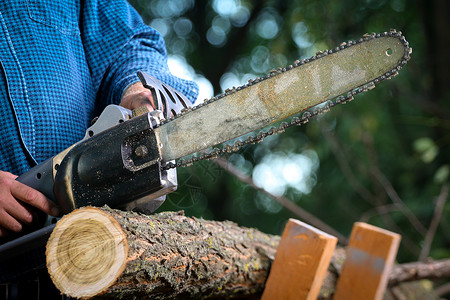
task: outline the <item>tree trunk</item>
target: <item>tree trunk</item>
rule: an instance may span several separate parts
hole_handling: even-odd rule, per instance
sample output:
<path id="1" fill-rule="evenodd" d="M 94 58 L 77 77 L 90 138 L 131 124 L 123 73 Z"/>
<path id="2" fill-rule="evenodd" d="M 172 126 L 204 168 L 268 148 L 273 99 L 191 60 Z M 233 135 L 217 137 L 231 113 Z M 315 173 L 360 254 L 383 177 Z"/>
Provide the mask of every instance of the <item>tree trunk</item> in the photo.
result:
<path id="1" fill-rule="evenodd" d="M 186 217 L 181 213 L 167 212 L 149 215 L 113 210 L 107 207 L 97 208 L 88 207 L 79 209 L 62 218 L 57 224 L 47 244 L 47 267 L 54 283 L 62 293 L 75 298 L 94 297 L 98 299 L 110 298 L 125 299 L 147 298 L 158 299 L 257 298 L 261 296 L 280 237 L 262 233 L 255 229 L 243 228 L 231 222 L 220 222 Z M 331 299 L 342 264 L 345 259 L 345 250 L 339 247 L 335 252 L 318 299 Z M 427 295 L 427 299 L 439 299 L 431 292 L 415 282 L 390 287 L 384 299 L 402 299 L 401 294 L 414 290 L 415 295 L 419 291 Z M 403 275 L 393 275 L 390 279 L 391 284 L 404 280 Z M 438 274 L 449 274 L 448 270 L 450 262 L 442 262 L 438 264 L 446 270 Z M 400 266 L 401 271 L 393 269 L 392 274 L 410 272 Z M 416 276 L 405 280 L 418 279 L 425 277 Z M 419 264 L 413 268 L 422 268 Z"/>
<path id="2" fill-rule="evenodd" d="M 150 296 L 154 299 L 181 298 L 232 297 L 254 295 L 262 292 L 271 262 L 274 256 L 279 237 L 265 234 L 254 229 L 242 228 L 231 222 L 218 222 L 186 217 L 179 213 L 168 212 L 148 216 L 135 213 L 115 210 L 105 207 L 100 209 L 91 207 L 77 210 L 62 218 L 58 223 L 47 245 L 47 266 L 55 284 L 61 292 L 72 297 L 90 297 L 103 293 L 101 297 L 121 298 Z M 121 227 L 122 233 L 117 233 L 117 227 Z M 124 248 L 129 252 L 124 255 Z"/>

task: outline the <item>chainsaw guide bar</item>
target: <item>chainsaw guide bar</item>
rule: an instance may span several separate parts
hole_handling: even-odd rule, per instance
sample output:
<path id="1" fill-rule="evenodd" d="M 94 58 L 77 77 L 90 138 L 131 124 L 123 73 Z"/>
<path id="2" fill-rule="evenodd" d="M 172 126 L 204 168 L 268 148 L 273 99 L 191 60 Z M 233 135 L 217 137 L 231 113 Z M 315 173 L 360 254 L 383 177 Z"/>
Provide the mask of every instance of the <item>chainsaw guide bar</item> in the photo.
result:
<path id="1" fill-rule="evenodd" d="M 295 62 L 287 67 L 272 71 L 267 76 L 254 79 L 239 87 L 226 90 L 224 94 L 212 98 L 199 105 L 188 109 L 163 122 L 155 131 L 161 146 L 162 161 L 168 162 L 162 166 L 165 169 L 188 166 L 200 160 L 212 159 L 223 153 L 233 152 L 245 145 L 259 142 L 268 136 L 285 131 L 289 126 L 306 124 L 311 118 L 329 111 L 334 106 L 351 101 L 355 95 L 374 88 L 377 84 L 396 75 L 410 58 L 412 50 L 402 33 L 392 29 L 390 32 L 366 34 L 358 40 L 341 43 L 338 47 L 330 50 L 320 51 L 313 57 Z M 277 127 L 273 127 L 266 131 L 228 145 L 213 149 L 205 154 L 205 150 L 294 115 L 298 115 Z M 176 163 L 169 162 L 178 159 Z M 198 154 L 185 158 L 194 153 Z"/>

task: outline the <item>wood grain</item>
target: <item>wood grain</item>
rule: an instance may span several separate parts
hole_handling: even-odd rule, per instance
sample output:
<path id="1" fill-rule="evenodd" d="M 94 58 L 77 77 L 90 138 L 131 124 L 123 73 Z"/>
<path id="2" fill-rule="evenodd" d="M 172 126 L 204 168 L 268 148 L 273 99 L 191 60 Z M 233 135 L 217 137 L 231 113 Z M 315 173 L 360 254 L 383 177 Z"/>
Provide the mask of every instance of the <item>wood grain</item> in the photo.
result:
<path id="1" fill-rule="evenodd" d="M 47 260 L 47 268 L 56 287 L 63 293 L 72 297 L 90 297 L 105 291 L 121 274 L 125 268 L 129 251 L 126 236 L 118 222 L 109 215 L 98 209 L 90 207 L 77 210 L 60 220 L 51 235 L 47 244 L 46 256 Z"/>

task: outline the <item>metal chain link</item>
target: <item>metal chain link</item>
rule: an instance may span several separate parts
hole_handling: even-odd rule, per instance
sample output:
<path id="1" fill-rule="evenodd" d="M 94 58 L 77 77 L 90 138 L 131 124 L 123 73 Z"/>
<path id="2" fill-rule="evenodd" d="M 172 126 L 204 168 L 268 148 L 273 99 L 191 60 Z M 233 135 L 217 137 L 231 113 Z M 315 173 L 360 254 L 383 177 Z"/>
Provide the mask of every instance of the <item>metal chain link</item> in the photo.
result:
<path id="1" fill-rule="evenodd" d="M 276 127 L 272 127 L 266 132 L 262 131 L 254 136 L 250 136 L 242 141 L 239 140 L 231 145 L 226 145 L 221 148 L 213 148 L 210 152 L 199 154 L 186 159 L 179 159 L 176 163 L 170 162 L 161 167 L 164 171 L 172 168 L 189 166 L 199 161 L 217 158 L 221 154 L 234 152 L 246 145 L 258 143 L 268 136 L 284 132 L 288 127 L 302 125 L 306 123 L 311 119 L 327 112 L 336 105 L 346 103 L 353 100 L 355 95 L 373 89 L 378 84 L 397 75 L 410 58 L 412 50 L 401 32 L 392 29 L 390 32 L 365 34 L 360 40 L 344 42 L 334 49 L 317 52 L 315 56 L 307 59 L 298 60 L 287 67 L 274 70 L 264 77 L 249 80 L 249 82 L 239 87 L 225 90 L 225 93 L 207 100 L 203 103 L 197 106 L 182 111 L 182 113 L 162 122 L 160 126 L 172 121 L 202 107 L 243 89 L 250 87 L 264 80 L 278 75 L 282 73 L 329 55 L 376 38 L 389 37 L 394 37 L 399 39 L 402 43 L 404 47 L 404 54 L 397 66 L 375 79 L 367 83 L 333 99 L 328 101 L 325 105 L 321 104 L 303 113 L 301 117 L 295 116 L 288 122 L 282 122 L 280 126 Z"/>

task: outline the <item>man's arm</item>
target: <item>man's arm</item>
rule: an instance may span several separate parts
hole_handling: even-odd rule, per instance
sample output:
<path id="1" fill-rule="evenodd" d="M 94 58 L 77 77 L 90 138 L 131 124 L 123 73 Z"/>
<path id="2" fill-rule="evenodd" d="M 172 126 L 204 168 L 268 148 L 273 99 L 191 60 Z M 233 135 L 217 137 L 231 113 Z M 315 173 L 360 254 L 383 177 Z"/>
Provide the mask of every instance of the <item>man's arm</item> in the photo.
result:
<path id="1" fill-rule="evenodd" d="M 171 74 L 167 64 L 167 52 L 163 38 L 156 30 L 146 25 L 136 11 L 124 0 L 120 0 L 112 2 L 107 0 L 92 0 L 85 1 L 81 11 L 83 15 L 80 25 L 81 34 L 87 63 L 91 72 L 93 87 L 98 89 L 97 100 L 98 107 L 104 107 L 109 104 L 118 104 L 128 88 L 140 81 L 136 72 L 142 71 L 165 83 L 184 95 L 193 103 L 196 99 L 198 92 L 198 86 L 193 82 L 179 78 Z"/>

